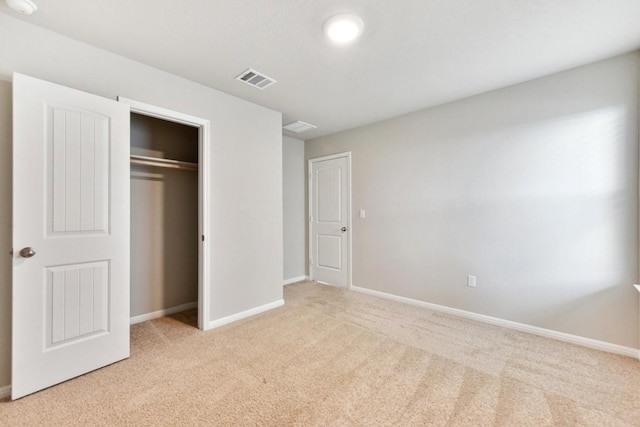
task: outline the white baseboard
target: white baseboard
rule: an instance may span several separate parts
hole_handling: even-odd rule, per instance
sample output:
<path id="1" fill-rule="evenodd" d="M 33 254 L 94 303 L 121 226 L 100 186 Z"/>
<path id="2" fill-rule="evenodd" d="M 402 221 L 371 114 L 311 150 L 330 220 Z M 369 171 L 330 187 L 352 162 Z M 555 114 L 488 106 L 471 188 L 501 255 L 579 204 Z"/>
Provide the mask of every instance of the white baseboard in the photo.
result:
<path id="1" fill-rule="evenodd" d="M 277 308 L 284 305 L 284 300 L 282 299 L 238 313 L 215 320 L 209 322 L 207 329 L 212 329 L 249 317 L 262 313 L 269 310 Z"/>
<path id="2" fill-rule="evenodd" d="M 3 399 L 11 396 L 11 385 L 8 385 L 4 386 L 0 386 L 0 399 Z"/>
<path id="3" fill-rule="evenodd" d="M 198 301 L 183 304 L 169 308 L 141 315 L 135 316 L 130 318 L 130 324 L 135 324 L 154 319 L 166 316 L 184 311 L 198 307 Z"/>
<path id="4" fill-rule="evenodd" d="M 561 332 L 516 322 L 453 308 L 395 295 L 360 287 L 352 286 L 351 290 L 361 293 L 382 298 L 425 308 L 435 311 L 441 312 L 460 317 L 478 321 L 553 339 L 615 354 L 636 358 L 640 360 L 640 349 L 633 348 L 610 343 Z"/>
<path id="5" fill-rule="evenodd" d="M 309 276 L 303 275 L 305 276 L 301 276 L 284 280 L 283 282 L 283 286 L 284 286 L 302 281 L 309 280 Z"/>

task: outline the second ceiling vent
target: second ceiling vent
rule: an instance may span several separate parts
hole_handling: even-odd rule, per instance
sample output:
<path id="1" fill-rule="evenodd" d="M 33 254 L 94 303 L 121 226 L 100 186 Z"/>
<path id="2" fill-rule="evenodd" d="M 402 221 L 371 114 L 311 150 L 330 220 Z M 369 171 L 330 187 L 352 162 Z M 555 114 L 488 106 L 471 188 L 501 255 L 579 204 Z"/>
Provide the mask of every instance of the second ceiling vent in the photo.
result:
<path id="1" fill-rule="evenodd" d="M 255 70 L 251 69 L 247 69 L 235 78 L 237 80 L 262 90 L 276 83 L 277 81 Z"/>

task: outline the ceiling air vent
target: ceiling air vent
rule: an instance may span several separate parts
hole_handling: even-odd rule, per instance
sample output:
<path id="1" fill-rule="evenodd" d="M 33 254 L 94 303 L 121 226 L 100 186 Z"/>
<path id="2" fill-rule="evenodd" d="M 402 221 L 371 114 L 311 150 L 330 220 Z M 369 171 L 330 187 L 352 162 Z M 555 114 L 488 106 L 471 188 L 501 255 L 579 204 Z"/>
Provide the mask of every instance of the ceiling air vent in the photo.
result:
<path id="1" fill-rule="evenodd" d="M 267 75 L 262 74 L 255 70 L 251 69 L 248 69 L 236 77 L 236 80 L 240 81 L 247 84 L 262 90 L 276 83 L 276 80 L 266 76 Z"/>
<path id="2" fill-rule="evenodd" d="M 297 133 L 300 133 L 313 129 L 317 128 L 317 126 L 307 123 L 300 121 L 296 121 L 287 124 L 283 126 L 283 130 L 284 129 Z"/>

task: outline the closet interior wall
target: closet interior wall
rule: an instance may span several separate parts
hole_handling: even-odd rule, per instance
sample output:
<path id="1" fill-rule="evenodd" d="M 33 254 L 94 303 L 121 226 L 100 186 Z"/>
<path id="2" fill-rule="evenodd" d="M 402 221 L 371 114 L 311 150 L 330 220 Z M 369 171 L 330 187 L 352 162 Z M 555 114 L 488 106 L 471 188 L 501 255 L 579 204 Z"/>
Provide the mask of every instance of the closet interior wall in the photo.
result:
<path id="1" fill-rule="evenodd" d="M 198 296 L 198 172 L 193 171 L 141 165 L 131 163 L 131 317 L 138 316 L 172 308 L 189 303 L 197 304 Z M 198 128 L 131 113 L 131 154 L 198 163 Z"/>

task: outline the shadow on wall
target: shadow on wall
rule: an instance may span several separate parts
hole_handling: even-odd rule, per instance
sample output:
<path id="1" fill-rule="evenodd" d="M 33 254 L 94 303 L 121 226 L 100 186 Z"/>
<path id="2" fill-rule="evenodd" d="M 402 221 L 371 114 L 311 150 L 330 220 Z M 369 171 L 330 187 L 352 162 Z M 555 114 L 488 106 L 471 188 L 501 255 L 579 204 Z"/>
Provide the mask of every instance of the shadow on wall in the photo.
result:
<path id="1" fill-rule="evenodd" d="M 12 293 L 12 260 L 8 255 L 12 248 L 12 106 L 12 82 L 0 81 L 0 387 L 10 384 L 11 348 L 11 319 L 12 313 L 11 309 Z"/>
<path id="2" fill-rule="evenodd" d="M 131 316 L 137 316 L 191 302 L 197 301 L 198 261 L 198 220 L 197 175 L 192 172 L 176 171 L 136 166 L 132 168 L 131 257 Z M 186 186 L 195 186 L 195 191 L 185 191 Z"/>

